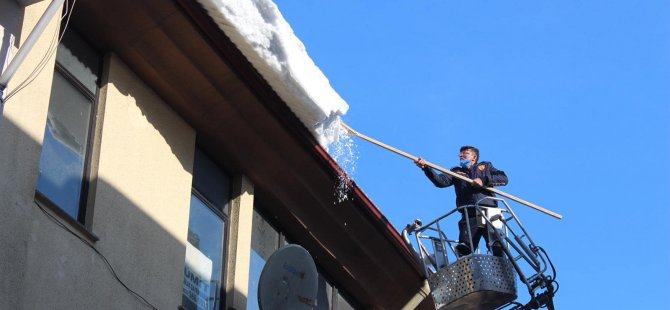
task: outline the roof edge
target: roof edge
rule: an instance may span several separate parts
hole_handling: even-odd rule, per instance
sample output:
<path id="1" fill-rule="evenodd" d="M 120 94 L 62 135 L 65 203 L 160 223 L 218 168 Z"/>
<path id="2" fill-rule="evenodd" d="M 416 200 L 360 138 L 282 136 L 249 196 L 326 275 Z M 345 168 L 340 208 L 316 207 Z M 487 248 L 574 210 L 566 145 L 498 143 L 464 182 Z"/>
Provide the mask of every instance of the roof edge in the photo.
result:
<path id="1" fill-rule="evenodd" d="M 220 54 L 234 59 L 224 58 L 234 72 L 252 89 L 260 92 L 254 93 L 260 100 L 281 122 L 288 129 L 307 150 L 311 149 L 316 160 L 322 163 L 324 168 L 331 176 L 335 184 L 344 171 L 330 155 L 313 134 L 275 91 L 262 74 L 261 75 L 241 51 L 231 47 L 236 46 L 226 34 L 197 2 L 199 0 L 175 0 L 200 29 L 205 37 L 209 38 L 210 42 L 214 48 L 218 49 Z M 420 278 L 425 278 L 422 268 L 415 259 L 410 249 L 396 229 L 356 183 L 352 182 L 353 199 L 370 221 L 387 239 L 391 243 L 412 267 Z M 249 69 L 238 67 L 237 63 L 246 63 Z"/>

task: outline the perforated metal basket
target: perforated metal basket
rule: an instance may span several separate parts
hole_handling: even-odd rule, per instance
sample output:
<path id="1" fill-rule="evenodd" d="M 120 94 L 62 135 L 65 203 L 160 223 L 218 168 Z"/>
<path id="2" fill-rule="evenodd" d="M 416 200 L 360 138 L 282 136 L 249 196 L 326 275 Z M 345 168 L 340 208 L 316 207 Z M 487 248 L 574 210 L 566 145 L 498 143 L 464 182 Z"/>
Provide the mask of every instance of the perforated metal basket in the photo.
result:
<path id="1" fill-rule="evenodd" d="M 468 309 L 477 310 L 494 309 L 516 299 L 516 285 L 515 272 L 511 263 L 505 258 L 481 254 L 475 254 L 462 258 L 432 274 L 429 278 L 429 283 L 434 301 L 437 309 Z"/>

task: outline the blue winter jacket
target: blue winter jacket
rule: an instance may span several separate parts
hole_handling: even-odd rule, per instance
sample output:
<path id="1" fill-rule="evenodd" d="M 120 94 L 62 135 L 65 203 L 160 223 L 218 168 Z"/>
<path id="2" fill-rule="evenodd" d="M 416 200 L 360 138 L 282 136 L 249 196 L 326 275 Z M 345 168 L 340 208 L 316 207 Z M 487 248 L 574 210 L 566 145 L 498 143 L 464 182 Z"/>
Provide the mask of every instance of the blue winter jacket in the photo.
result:
<path id="1" fill-rule="evenodd" d="M 440 173 L 429 167 L 425 167 L 423 171 L 435 186 L 442 188 L 454 185 L 456 196 L 456 206 L 473 205 L 486 196 L 495 197 L 495 194 L 490 191 L 483 188 L 475 187 L 465 181 L 444 173 Z M 503 186 L 508 184 L 508 179 L 504 171 L 496 169 L 490 162 L 483 161 L 474 165 L 469 169 L 459 167 L 455 167 L 449 170 L 456 173 L 464 173 L 466 177 L 472 179 L 479 178 L 483 181 L 483 185 L 487 187 Z M 497 207 L 497 202 L 486 199 L 479 204 L 482 206 Z"/>

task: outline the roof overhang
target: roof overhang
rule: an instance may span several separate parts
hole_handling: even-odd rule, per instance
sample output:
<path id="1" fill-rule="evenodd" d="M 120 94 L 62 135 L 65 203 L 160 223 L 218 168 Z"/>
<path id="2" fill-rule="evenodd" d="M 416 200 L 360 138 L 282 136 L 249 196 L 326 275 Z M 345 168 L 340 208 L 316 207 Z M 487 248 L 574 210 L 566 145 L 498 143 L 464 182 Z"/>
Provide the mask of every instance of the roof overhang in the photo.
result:
<path id="1" fill-rule="evenodd" d="M 193 0 L 120 0 L 114 1 L 78 0 L 72 22 L 79 31 L 100 49 L 114 52 L 198 132 L 198 140 L 217 161 L 232 172 L 246 174 L 256 185 L 256 199 L 295 241 L 306 247 L 326 272 L 366 307 L 395 309 L 401 307 L 423 287 L 424 278 L 409 249 L 393 226 L 354 183 L 351 199 L 335 204 L 334 189 L 341 169 L 320 145 L 316 139 L 202 8 Z"/>

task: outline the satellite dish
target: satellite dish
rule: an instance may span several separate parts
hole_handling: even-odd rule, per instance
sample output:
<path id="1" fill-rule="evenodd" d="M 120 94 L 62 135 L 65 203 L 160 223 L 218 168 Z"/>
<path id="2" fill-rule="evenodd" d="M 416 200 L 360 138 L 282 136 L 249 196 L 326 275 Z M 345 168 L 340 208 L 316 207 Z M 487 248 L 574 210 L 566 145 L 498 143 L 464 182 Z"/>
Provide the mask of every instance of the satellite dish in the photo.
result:
<path id="1" fill-rule="evenodd" d="M 316 300 L 318 288 L 318 275 L 315 264 L 310 254 L 305 249 L 298 245 L 292 244 L 283 247 L 272 254 L 268 259 L 261 273 L 258 288 L 258 298 L 260 310 L 291 309 L 313 309 L 316 305 Z"/>

